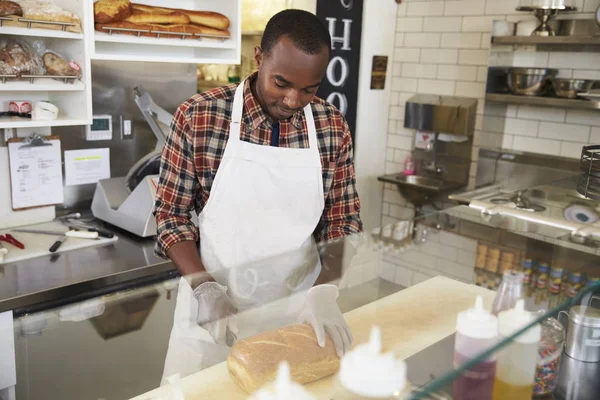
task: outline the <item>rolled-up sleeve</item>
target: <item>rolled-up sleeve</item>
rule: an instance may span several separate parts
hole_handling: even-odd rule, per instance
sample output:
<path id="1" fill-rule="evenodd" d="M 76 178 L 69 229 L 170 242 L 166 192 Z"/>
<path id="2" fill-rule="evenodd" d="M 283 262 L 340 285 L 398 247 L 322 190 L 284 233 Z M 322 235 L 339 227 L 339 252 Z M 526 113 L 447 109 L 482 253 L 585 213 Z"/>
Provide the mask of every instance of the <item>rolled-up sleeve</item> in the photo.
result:
<path id="1" fill-rule="evenodd" d="M 344 120 L 343 127 L 343 143 L 336 164 L 331 188 L 325 202 L 325 208 L 320 222 L 315 233 L 316 240 L 320 242 L 324 242 L 335 239 L 358 233 L 363 231 L 363 226 L 360 216 L 360 202 L 356 187 L 356 181 L 354 165 L 352 141 L 349 128 Z"/>
<path id="2" fill-rule="evenodd" d="M 180 107 L 174 115 L 169 134 L 162 152 L 159 183 L 157 190 L 157 196 L 154 209 L 157 225 L 157 240 L 155 246 L 155 252 L 159 257 L 167 258 L 167 251 L 175 244 L 185 241 L 193 241 L 198 242 L 199 238 L 198 230 L 192 221 L 192 212 L 196 212 L 196 201 L 199 190 L 199 185 L 193 160 L 193 150 L 189 135 L 190 130 L 189 119 L 184 108 Z"/>

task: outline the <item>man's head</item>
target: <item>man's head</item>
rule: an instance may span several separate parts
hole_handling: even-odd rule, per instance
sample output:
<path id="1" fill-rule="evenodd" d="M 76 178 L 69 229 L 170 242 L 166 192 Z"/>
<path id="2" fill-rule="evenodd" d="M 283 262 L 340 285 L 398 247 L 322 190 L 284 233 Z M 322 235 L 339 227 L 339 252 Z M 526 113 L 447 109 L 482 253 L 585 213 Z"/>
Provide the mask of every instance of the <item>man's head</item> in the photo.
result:
<path id="1" fill-rule="evenodd" d="M 319 85 L 325 74 L 329 60 L 330 52 L 330 35 L 323 23 L 314 15 L 308 12 L 300 10 L 284 10 L 271 18 L 265 29 L 261 43 L 261 47 L 255 47 L 255 57 L 258 69 L 258 76 L 255 86 L 255 92 L 261 105 L 266 113 L 275 120 L 286 119 L 309 104 L 317 90 Z"/>

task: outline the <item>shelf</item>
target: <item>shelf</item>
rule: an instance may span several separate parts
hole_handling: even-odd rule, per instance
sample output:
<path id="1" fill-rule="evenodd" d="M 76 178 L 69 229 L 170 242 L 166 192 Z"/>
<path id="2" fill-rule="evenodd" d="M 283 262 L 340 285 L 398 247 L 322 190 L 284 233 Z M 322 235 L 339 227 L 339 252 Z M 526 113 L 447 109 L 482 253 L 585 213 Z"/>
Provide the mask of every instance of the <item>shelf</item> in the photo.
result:
<path id="1" fill-rule="evenodd" d="M 42 121 L 36 120 L 36 121 L 18 118 L 19 117 L 0 117 L 0 129 L 13 128 L 27 128 L 48 127 L 67 126 L 88 125 L 92 122 L 84 119 L 68 119 L 70 118 L 60 119 L 61 118 L 51 121 Z"/>
<path id="2" fill-rule="evenodd" d="M 85 91 L 85 84 L 79 80 L 73 83 L 66 83 L 50 78 L 37 78 L 32 84 L 28 81 L 8 81 L 5 83 L 0 83 L 0 92 L 31 92 L 54 91 Z"/>
<path id="3" fill-rule="evenodd" d="M 497 94 L 489 93 L 485 95 L 487 101 L 498 102 L 510 104 L 540 106 L 576 109 L 600 110 L 600 102 L 576 99 L 566 99 L 547 97 L 526 96 L 522 96 L 506 94 Z"/>
<path id="4" fill-rule="evenodd" d="M 0 29 L 0 34 L 9 35 L 27 36 L 40 37 L 51 38 L 72 39 L 79 40 L 84 38 L 83 33 L 76 33 L 57 30 L 47 29 L 30 28 L 14 27 L 8 27 L 2 26 Z"/>
<path id="5" fill-rule="evenodd" d="M 492 37 L 492 44 L 501 45 L 565 45 L 569 44 L 574 45 L 600 45 L 600 36 L 552 36 L 548 37 L 536 36 L 506 36 L 502 37 Z"/>
<path id="6" fill-rule="evenodd" d="M 234 38 L 222 40 L 209 38 L 197 39 L 163 38 L 140 37 L 129 35 L 114 33 L 111 35 L 101 32 L 95 32 L 95 41 L 97 42 L 144 45 L 175 47 L 192 47 L 201 48 L 224 49 L 236 49 L 236 44 Z"/>

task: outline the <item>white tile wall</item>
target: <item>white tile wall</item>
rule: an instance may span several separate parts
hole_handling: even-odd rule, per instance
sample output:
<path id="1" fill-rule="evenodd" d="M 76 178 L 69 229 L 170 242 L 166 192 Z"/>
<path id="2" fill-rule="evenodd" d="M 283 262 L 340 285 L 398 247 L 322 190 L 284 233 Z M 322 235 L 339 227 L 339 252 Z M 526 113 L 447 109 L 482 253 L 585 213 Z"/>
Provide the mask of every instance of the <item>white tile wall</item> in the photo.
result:
<path id="1" fill-rule="evenodd" d="M 584 143 L 588 142 L 591 128 L 590 126 L 565 124 L 557 123 L 541 122 L 539 129 L 539 137 L 551 139 L 563 140 L 567 139 L 571 141 Z"/>
<path id="2" fill-rule="evenodd" d="M 531 149 L 535 149 L 537 153 L 543 154 L 554 155 L 559 154 L 560 150 L 561 142 L 557 140 L 550 140 L 534 138 L 518 136 L 514 136 L 513 141 L 513 149 L 520 151 L 530 151 Z"/>
<path id="3" fill-rule="evenodd" d="M 487 65 L 488 56 L 489 54 L 488 50 L 459 50 L 459 64 L 468 65 Z"/>
<path id="4" fill-rule="evenodd" d="M 456 64 L 458 57 L 458 50 L 442 49 L 421 49 L 421 63 L 446 64 Z"/>
<path id="5" fill-rule="evenodd" d="M 425 32 L 461 32 L 462 17 L 429 17 L 424 20 L 423 28 Z"/>
<path id="6" fill-rule="evenodd" d="M 445 1 L 444 10 L 444 15 L 451 16 L 480 15 L 483 14 L 485 6 L 485 2 L 478 0 L 461 0 L 457 1 Z"/>
<path id="7" fill-rule="evenodd" d="M 441 33 L 406 33 L 404 37 L 404 46 L 408 47 L 429 48 L 439 48 L 441 40 Z"/>

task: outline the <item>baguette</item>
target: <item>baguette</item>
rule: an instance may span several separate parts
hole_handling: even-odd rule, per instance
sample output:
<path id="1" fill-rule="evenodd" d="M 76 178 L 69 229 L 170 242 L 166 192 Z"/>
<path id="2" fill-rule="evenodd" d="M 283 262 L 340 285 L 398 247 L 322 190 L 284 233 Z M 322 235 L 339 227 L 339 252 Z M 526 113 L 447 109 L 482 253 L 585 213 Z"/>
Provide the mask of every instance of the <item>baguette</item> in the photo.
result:
<path id="1" fill-rule="evenodd" d="M 186 14 L 179 12 L 172 12 L 168 13 L 160 12 L 155 12 L 139 11 L 134 8 L 132 14 L 123 21 L 134 23 L 143 24 L 174 24 L 185 25 L 190 23 L 190 18 Z"/>
<path id="2" fill-rule="evenodd" d="M 284 360 L 289 363 L 292 380 L 303 384 L 311 382 L 332 374 L 338 370 L 340 361 L 331 338 L 328 335 L 324 349 L 319 346 L 313 329 L 310 325 L 303 324 L 289 326 L 269 332 L 265 332 L 237 343 L 232 347 L 227 358 L 227 367 L 230 375 L 234 382 L 247 393 L 251 393 L 275 379 L 279 363 Z"/>
<path id="3" fill-rule="evenodd" d="M 188 25 L 170 24 L 166 25 L 154 24 L 137 24 L 125 21 L 107 24 L 95 24 L 95 30 L 107 32 L 107 30 L 102 27 L 111 28 L 115 28 L 136 29 L 150 31 L 148 32 L 142 32 L 140 36 L 157 38 L 157 33 L 151 33 L 151 31 L 155 31 L 179 33 L 189 33 L 195 35 L 193 36 L 186 37 L 186 39 L 196 39 L 197 35 L 231 36 L 228 30 L 218 30 L 213 28 L 194 25 Z M 115 33 L 133 35 L 137 36 L 137 32 L 115 31 Z"/>
<path id="4" fill-rule="evenodd" d="M 130 16 L 132 12 L 131 5 L 129 0 L 100 0 L 94 3 L 94 21 L 97 23 L 106 23 L 123 21 L 126 18 Z"/>
<path id="5" fill-rule="evenodd" d="M 160 13 L 166 14 L 174 12 L 184 13 L 189 18 L 191 23 L 211 27 L 222 30 L 229 28 L 230 22 L 227 17 L 219 13 L 207 11 L 198 11 L 182 9 L 175 9 L 160 7 L 148 6 L 148 5 L 132 3 L 132 7 L 135 12 Z"/>

